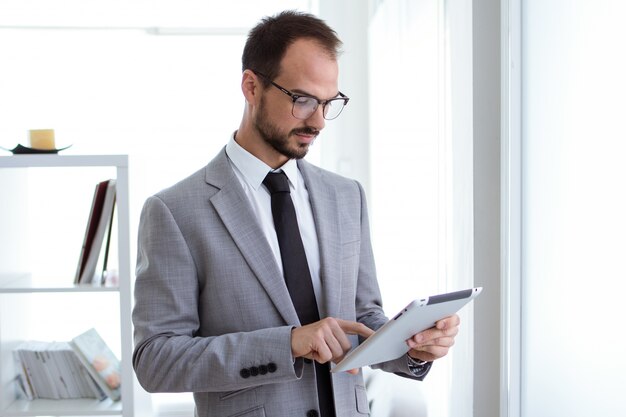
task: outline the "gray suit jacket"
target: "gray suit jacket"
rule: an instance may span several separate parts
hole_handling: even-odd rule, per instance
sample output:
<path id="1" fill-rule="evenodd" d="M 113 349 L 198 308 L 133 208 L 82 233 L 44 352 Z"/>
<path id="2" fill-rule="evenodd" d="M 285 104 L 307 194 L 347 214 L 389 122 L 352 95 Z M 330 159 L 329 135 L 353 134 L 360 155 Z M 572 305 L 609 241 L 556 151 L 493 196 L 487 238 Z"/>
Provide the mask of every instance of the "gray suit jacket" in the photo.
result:
<path id="1" fill-rule="evenodd" d="M 294 361 L 291 355 L 290 336 L 292 327 L 300 324 L 282 276 L 249 202 L 223 150 L 205 168 L 147 200 L 143 209 L 140 223 L 133 318 L 135 329 L 134 369 L 142 386 L 150 392 L 193 392 L 198 416 L 279 417 L 307 416 L 307 411 L 318 408 L 313 364 L 300 358 Z M 368 219 L 363 191 L 358 183 L 318 168 L 304 161 L 298 161 L 309 194 L 319 240 L 323 294 L 321 315 L 361 322 L 376 330 L 388 320 L 383 314 L 370 241 Z M 369 411 L 362 375 L 332 374 L 337 417 L 368 415 Z M 379 366 L 385 370 L 410 376 L 405 357 Z"/>

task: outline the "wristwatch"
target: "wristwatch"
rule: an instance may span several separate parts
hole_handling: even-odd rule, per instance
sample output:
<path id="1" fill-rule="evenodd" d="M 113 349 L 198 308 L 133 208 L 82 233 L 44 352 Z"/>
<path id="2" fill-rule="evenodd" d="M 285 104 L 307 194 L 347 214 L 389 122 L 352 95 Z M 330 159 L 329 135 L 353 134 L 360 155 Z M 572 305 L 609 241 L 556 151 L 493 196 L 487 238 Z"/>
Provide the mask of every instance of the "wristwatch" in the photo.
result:
<path id="1" fill-rule="evenodd" d="M 428 361 L 423 361 L 418 359 L 412 358 L 407 352 L 407 362 L 410 373 L 415 377 L 423 379 L 429 371 L 433 363 Z"/>
<path id="2" fill-rule="evenodd" d="M 412 357 L 407 353 L 407 355 L 408 363 L 409 367 L 422 367 L 428 363 L 428 361 L 419 360 Z"/>

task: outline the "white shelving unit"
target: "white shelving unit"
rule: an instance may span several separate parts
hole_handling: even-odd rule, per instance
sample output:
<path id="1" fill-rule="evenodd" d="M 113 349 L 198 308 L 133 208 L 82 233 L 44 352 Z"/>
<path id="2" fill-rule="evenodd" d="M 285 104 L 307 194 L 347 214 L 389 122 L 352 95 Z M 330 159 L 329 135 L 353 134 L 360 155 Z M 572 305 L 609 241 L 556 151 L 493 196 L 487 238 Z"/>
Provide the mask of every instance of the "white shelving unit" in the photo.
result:
<path id="1" fill-rule="evenodd" d="M 0 416 L 93 416 L 106 415 L 137 416 L 136 403 L 137 384 L 132 371 L 132 352 L 131 291 L 128 178 L 128 157 L 124 155 L 39 155 L 0 156 Z M 24 340 L 50 340 L 51 333 L 56 340 L 66 340 L 87 330 L 86 326 L 114 328 L 105 339 L 121 357 L 122 399 L 116 402 L 109 400 L 26 400 L 18 398 L 13 378 L 16 374 L 11 351 Z M 98 287 L 73 284 L 74 273 L 83 236 L 59 240 L 59 235 L 72 228 L 84 232 L 95 185 L 99 180 L 117 178 L 117 237 L 119 285 L 111 287 Z M 62 222 L 58 230 L 37 235 L 42 216 L 55 209 L 68 215 L 63 220 L 50 219 L 49 223 Z M 62 273 L 55 272 L 53 267 L 50 277 L 40 271 L 59 258 L 68 266 Z M 33 204 L 32 195 L 37 186 L 42 187 L 44 195 L 52 194 Z M 33 178 L 49 181 L 53 184 L 33 184 Z M 75 248 L 58 242 L 76 241 Z M 70 201 L 85 201 L 75 205 Z"/>

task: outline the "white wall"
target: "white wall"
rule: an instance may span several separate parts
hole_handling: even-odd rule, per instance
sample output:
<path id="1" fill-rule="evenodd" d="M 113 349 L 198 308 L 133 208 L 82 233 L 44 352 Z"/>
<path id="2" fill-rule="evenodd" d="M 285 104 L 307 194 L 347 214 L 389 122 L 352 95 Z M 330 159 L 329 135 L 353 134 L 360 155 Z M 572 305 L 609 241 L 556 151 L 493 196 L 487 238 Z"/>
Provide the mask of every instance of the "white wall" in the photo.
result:
<path id="1" fill-rule="evenodd" d="M 360 181 L 369 196 L 370 184 L 370 162 L 368 121 L 369 117 L 368 108 L 369 93 L 368 88 L 368 73 L 367 34 L 369 22 L 369 1 L 359 0 L 319 0 L 319 16 L 327 22 L 337 33 L 343 44 L 343 52 L 339 59 L 340 70 L 339 81 L 340 89 L 352 99 L 338 118 L 327 123 L 323 136 L 323 144 L 321 148 L 321 165 L 325 168 L 337 173 Z"/>
<path id="2" fill-rule="evenodd" d="M 624 52 L 626 4 L 618 1 L 555 0 L 551 1 L 529 0 L 522 3 L 521 133 L 522 159 L 521 275 L 522 281 L 521 350 L 521 417 L 581 417 L 596 416 L 609 417 L 626 415 L 626 403 L 623 398 L 626 385 L 626 339 L 623 328 L 623 295 L 626 288 L 626 265 L 623 260 L 626 253 L 626 199 L 624 195 L 626 175 L 626 138 L 624 131 L 626 61 Z"/>

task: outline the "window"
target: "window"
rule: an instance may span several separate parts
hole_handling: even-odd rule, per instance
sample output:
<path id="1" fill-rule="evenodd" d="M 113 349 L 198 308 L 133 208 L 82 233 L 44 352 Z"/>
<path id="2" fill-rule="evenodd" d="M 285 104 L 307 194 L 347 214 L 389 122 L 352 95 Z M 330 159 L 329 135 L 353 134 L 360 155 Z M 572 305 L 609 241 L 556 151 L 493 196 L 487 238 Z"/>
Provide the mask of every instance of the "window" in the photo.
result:
<path id="1" fill-rule="evenodd" d="M 392 314 L 419 296 L 466 288 L 473 285 L 472 266 L 472 183 L 471 70 L 471 37 L 467 33 L 469 15 L 463 10 L 464 2 L 447 2 L 436 0 L 386 0 L 378 4 L 370 25 L 370 79 L 371 213 L 373 241 L 379 279 L 386 311 Z M 471 305 L 460 313 L 463 325 L 454 348 L 449 356 L 436 363 L 422 388 L 428 403 L 428 416 L 465 416 L 472 403 L 472 330 Z M 390 384 L 403 384 L 402 380 L 389 380 Z"/>

